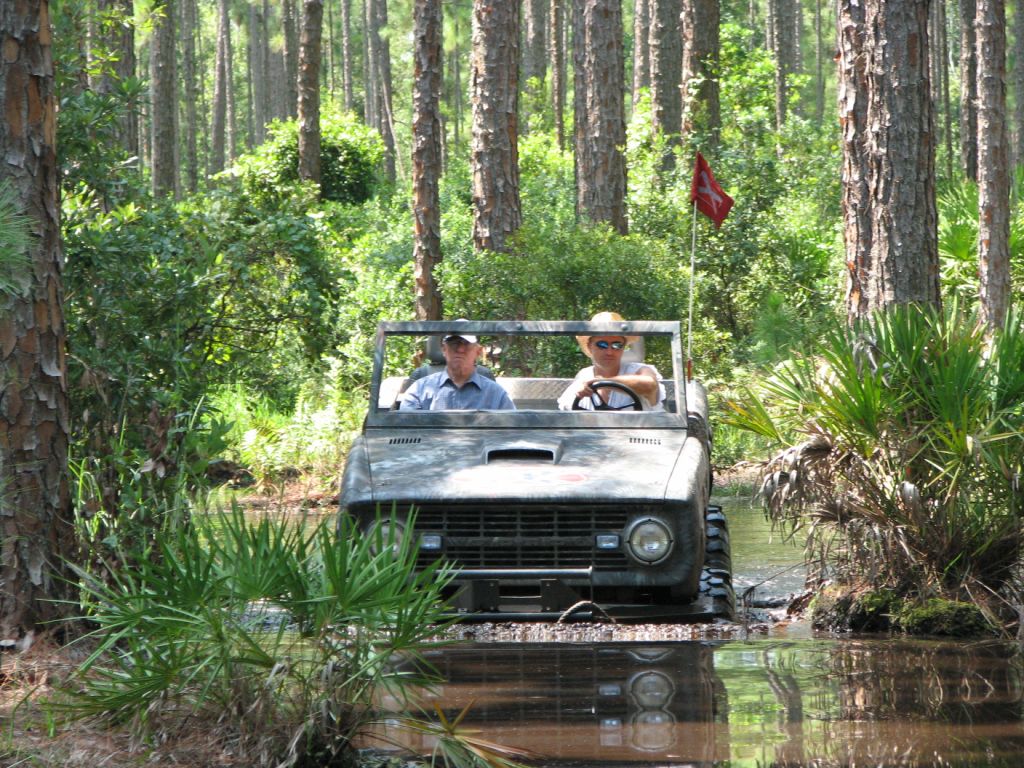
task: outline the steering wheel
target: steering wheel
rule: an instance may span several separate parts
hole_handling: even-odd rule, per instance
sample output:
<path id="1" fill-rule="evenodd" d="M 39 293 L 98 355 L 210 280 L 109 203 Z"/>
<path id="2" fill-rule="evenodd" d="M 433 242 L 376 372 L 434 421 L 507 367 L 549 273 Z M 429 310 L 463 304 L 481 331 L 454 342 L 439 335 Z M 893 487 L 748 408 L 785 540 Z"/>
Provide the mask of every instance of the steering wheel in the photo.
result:
<path id="1" fill-rule="evenodd" d="M 606 410 L 617 411 L 631 409 L 635 411 L 645 411 L 642 399 L 638 393 L 629 386 L 615 380 L 597 380 L 590 385 L 594 392 L 589 398 L 595 410 L 608 411 Z M 632 402 L 622 406 L 614 407 L 607 404 L 596 394 L 599 389 L 615 389 L 623 392 L 631 398 Z M 584 398 L 583 395 L 577 395 L 572 404 L 572 410 L 586 410 L 579 405 Z"/>

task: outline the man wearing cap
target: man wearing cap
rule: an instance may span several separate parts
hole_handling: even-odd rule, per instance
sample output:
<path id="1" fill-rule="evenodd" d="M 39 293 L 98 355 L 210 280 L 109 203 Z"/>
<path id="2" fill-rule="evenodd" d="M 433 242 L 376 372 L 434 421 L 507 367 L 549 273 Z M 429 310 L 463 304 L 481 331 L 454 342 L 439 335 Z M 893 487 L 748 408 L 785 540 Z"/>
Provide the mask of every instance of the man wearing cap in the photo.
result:
<path id="1" fill-rule="evenodd" d="M 400 405 L 400 410 L 515 410 L 515 405 L 505 390 L 496 382 L 481 375 L 477 370 L 476 363 L 482 352 L 476 336 L 463 333 L 451 333 L 442 339 L 442 352 L 446 362 L 446 369 L 416 380 L 406 392 Z"/>
<path id="2" fill-rule="evenodd" d="M 645 410 L 654 411 L 664 411 L 665 388 L 660 382 L 661 376 L 653 366 L 638 362 L 622 362 L 623 355 L 628 346 L 637 341 L 637 337 L 621 335 L 607 335 L 591 336 L 582 335 L 575 337 L 583 353 L 593 361 L 593 365 L 580 370 L 573 381 L 557 400 L 560 410 L 571 410 L 576 397 L 581 398 L 577 407 L 586 410 L 593 410 L 595 406 L 592 397 L 596 394 L 608 408 L 627 410 L 635 403 L 630 395 L 617 389 L 607 388 L 592 389 L 592 384 L 597 381 L 606 380 L 616 381 L 631 388 L 643 399 Z M 591 318 L 591 322 L 624 322 L 622 316 L 614 312 L 601 312 Z"/>

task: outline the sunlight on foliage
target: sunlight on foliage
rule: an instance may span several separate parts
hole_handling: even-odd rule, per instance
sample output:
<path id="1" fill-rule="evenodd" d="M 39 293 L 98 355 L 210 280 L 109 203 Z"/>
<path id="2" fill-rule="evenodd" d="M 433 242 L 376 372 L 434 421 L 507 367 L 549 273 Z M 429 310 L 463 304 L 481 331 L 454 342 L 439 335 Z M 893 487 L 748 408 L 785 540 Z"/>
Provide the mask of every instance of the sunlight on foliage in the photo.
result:
<path id="1" fill-rule="evenodd" d="M 773 518 L 807 535 L 808 559 L 818 564 L 821 578 L 832 575 L 851 585 L 866 579 L 910 594 L 937 591 L 955 596 L 998 594 L 1008 583 L 1021 551 L 1020 515 L 1024 507 L 1024 332 L 1018 312 L 989 343 L 974 319 L 954 310 L 949 316 L 911 307 L 892 310 L 850 329 L 837 326 L 825 337 L 815 355 L 801 356 L 779 366 L 756 390 L 732 404 L 731 424 L 771 439 L 781 450 L 765 465 L 762 492 Z"/>

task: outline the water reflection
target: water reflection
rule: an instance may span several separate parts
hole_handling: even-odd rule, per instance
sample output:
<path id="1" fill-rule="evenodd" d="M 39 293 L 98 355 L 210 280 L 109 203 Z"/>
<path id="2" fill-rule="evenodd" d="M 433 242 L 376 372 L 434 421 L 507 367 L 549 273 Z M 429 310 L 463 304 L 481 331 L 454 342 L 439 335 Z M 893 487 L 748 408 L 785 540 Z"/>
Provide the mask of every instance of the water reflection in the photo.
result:
<path id="1" fill-rule="evenodd" d="M 472 703 L 464 726 L 479 730 L 479 737 L 541 754 L 540 765 L 575 765 L 808 766 L 964 766 L 1019 765 L 1024 744 L 1024 687 L 1019 660 L 1013 649 L 997 644 L 976 645 L 892 640 L 767 640 L 752 642 L 718 641 L 710 642 L 579 644 L 474 644 L 445 649 L 431 658 L 447 681 L 423 698 L 430 710 L 436 701 L 450 717 Z M 404 740 L 419 752 L 430 752 L 433 743 Z"/>

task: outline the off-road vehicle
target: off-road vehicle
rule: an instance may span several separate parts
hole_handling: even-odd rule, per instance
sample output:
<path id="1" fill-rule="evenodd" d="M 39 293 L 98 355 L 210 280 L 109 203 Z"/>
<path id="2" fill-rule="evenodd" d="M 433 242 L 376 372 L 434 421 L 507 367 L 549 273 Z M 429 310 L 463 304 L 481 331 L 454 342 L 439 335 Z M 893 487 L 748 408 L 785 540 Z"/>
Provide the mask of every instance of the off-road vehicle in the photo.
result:
<path id="1" fill-rule="evenodd" d="M 343 476 L 340 497 L 341 514 L 354 515 L 367 530 L 390 524 L 395 511 L 397 528 L 381 538 L 412 536 L 424 565 L 442 558 L 457 570 L 449 600 L 453 610 L 472 618 L 514 620 L 574 617 L 679 620 L 731 618 L 734 608 L 727 526 L 720 509 L 708 504 L 712 480 L 707 397 L 700 383 L 685 378 L 678 322 L 476 321 L 382 322 L 378 328 L 369 408 L 362 431 L 352 445 Z M 637 394 L 627 410 L 559 410 L 556 402 L 579 368 L 589 364 L 573 340 L 576 335 L 624 335 L 633 341 L 626 355 L 642 356 L 659 370 L 667 394 L 663 410 L 654 410 Z M 401 411 L 402 395 L 415 377 L 444 366 L 439 340 L 448 333 L 477 335 L 497 378 L 516 404 L 517 410 L 465 411 Z M 426 347 L 428 360 L 418 371 L 414 361 Z"/>

